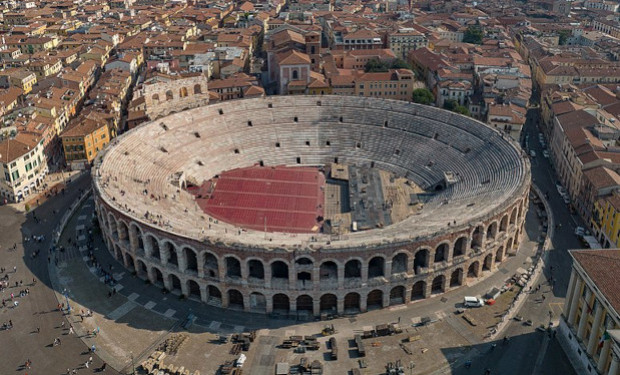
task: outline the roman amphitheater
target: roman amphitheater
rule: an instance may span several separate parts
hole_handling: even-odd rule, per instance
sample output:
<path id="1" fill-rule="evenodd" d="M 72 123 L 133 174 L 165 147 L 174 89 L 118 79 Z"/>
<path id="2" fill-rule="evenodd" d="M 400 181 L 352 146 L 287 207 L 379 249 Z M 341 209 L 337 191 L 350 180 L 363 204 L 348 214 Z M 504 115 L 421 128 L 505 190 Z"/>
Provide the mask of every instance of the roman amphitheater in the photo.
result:
<path id="1" fill-rule="evenodd" d="M 93 171 L 95 199 L 100 226 L 109 251 L 131 271 L 161 288 L 218 306 L 255 312 L 311 316 L 323 313 L 360 312 L 431 297 L 469 283 L 497 270 L 499 264 L 518 251 L 528 205 L 531 166 L 518 145 L 497 131 L 473 119 L 428 106 L 381 99 L 334 96 L 277 96 L 220 103 L 177 113 L 143 125 L 119 137 L 97 158 Z"/>

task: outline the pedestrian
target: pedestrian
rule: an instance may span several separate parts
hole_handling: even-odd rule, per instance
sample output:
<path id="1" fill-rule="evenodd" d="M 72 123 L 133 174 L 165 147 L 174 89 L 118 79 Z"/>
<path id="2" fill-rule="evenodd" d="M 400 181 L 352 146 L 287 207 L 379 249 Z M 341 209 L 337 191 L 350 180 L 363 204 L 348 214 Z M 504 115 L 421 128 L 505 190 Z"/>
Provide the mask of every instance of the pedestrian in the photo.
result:
<path id="1" fill-rule="evenodd" d="M 65 323 L 63 320 L 61 323 L 61 328 L 64 328 L 65 327 Z"/>
<path id="2" fill-rule="evenodd" d="M 15 274 L 16 272 L 17 267 L 15 266 L 13 268 Z"/>
<path id="3" fill-rule="evenodd" d="M 95 344 L 93 344 L 90 349 L 92 351 L 90 352 L 94 354 L 96 350 Z"/>
<path id="4" fill-rule="evenodd" d="M 86 369 L 87 368 L 88 370 L 89 366 L 89 362 L 87 360 L 84 365 Z"/>
<path id="5" fill-rule="evenodd" d="M 546 297 L 543 293 L 542 297 L 542 301 L 545 301 Z"/>
<path id="6" fill-rule="evenodd" d="M 36 328 L 37 334 L 40 333 L 40 327 L 38 327 Z"/>
<path id="7" fill-rule="evenodd" d="M 106 362 L 103 362 L 102 367 L 101 365 L 100 371 L 103 372 L 106 370 L 107 364 Z"/>
<path id="8" fill-rule="evenodd" d="M 69 328 L 69 334 L 74 334 L 74 330 L 72 326 Z"/>
<path id="9" fill-rule="evenodd" d="M 88 363 L 92 363 L 93 362 L 93 358 L 91 355 L 88 360 Z"/>

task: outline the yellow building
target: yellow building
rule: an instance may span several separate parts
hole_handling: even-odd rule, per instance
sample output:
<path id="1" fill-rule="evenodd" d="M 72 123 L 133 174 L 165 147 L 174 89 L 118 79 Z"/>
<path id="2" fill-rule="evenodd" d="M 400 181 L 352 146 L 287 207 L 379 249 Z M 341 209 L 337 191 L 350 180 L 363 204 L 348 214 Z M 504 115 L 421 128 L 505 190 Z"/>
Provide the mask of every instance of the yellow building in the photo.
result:
<path id="1" fill-rule="evenodd" d="M 22 69 L 14 69 L 10 70 L 6 70 L 0 74 L 0 86 L 5 88 L 12 87 L 17 87 L 23 90 L 25 95 L 32 91 L 32 87 L 37 83 L 37 79 L 35 74 L 26 70 Z"/>
<path id="2" fill-rule="evenodd" d="M 406 69 L 392 69 L 388 72 L 376 72 L 366 73 L 355 79 L 355 96 L 375 97 L 398 100 L 411 101 L 412 97 L 415 80 L 413 71 Z"/>
<path id="3" fill-rule="evenodd" d="M 558 339 L 578 374 L 607 375 L 620 375 L 620 346 L 618 341 L 620 337 L 620 314 L 620 296 L 617 279 L 620 266 L 620 249 L 606 250 L 574 250 L 569 253 L 573 259 L 572 271 L 566 295 L 566 301 L 558 329 Z"/>
<path id="4" fill-rule="evenodd" d="M 82 168 L 93 161 L 99 151 L 103 149 L 110 141 L 110 134 L 108 126 L 106 122 L 94 117 L 85 117 L 81 116 L 61 134 L 61 139 L 66 162 L 74 168 Z"/>
<path id="5" fill-rule="evenodd" d="M 591 226 L 594 232 L 594 235 L 605 248 L 620 248 L 620 196 L 614 192 L 613 194 L 603 197 L 595 201 L 591 222 Z"/>

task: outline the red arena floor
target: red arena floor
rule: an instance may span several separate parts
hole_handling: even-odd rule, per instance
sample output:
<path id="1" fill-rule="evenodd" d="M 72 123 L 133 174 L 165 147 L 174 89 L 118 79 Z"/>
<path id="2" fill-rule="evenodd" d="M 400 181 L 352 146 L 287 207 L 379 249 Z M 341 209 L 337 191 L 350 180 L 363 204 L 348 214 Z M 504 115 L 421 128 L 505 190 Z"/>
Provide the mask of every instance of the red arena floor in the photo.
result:
<path id="1" fill-rule="evenodd" d="M 315 232 L 319 230 L 318 216 L 323 217 L 323 211 L 325 176 L 317 168 L 280 166 L 274 167 L 255 166 L 227 171 L 198 187 L 190 187 L 188 190 L 195 195 L 199 206 L 209 215 L 219 220 L 244 228 L 272 232 L 305 233 Z"/>

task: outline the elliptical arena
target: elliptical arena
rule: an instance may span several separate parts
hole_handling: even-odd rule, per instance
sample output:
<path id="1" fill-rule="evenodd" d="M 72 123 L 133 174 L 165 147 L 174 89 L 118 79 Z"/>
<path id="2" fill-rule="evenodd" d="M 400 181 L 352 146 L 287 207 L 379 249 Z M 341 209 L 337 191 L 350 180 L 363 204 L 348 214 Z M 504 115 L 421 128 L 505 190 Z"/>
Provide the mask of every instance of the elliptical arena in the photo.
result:
<path id="1" fill-rule="evenodd" d="M 219 103 L 173 114 L 139 127 L 119 137 L 96 160 L 93 173 L 96 210 L 108 251 L 139 277 L 175 293 L 221 307 L 256 312 L 310 317 L 324 313 L 355 313 L 430 297 L 475 281 L 485 273 L 494 272 L 505 259 L 518 251 L 528 205 L 531 166 L 518 145 L 497 131 L 473 119 L 431 107 L 391 100 L 335 96 L 280 96 Z"/>

